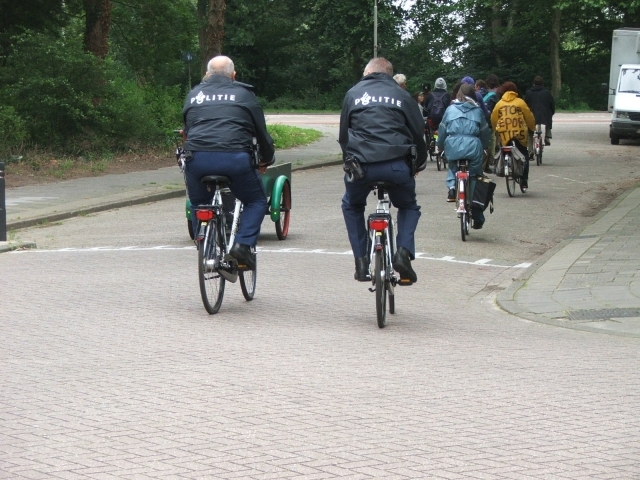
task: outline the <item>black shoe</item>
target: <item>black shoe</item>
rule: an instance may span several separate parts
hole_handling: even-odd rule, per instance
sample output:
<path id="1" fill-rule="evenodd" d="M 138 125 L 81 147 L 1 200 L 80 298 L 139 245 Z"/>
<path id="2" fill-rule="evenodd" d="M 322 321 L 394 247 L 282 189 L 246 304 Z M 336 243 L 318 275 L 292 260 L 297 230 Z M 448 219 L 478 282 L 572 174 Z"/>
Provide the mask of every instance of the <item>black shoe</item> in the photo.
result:
<path id="1" fill-rule="evenodd" d="M 528 188 L 528 181 L 522 180 L 521 179 L 520 185 L 523 191 L 526 191 Z"/>
<path id="2" fill-rule="evenodd" d="M 447 202 L 455 202 L 456 196 L 456 192 L 454 188 L 450 188 L 452 189 L 449 189 L 447 197 Z"/>
<path id="3" fill-rule="evenodd" d="M 472 227 L 472 229 L 478 230 L 483 228 L 483 226 L 484 222 L 478 222 L 474 221 Z"/>
<path id="4" fill-rule="evenodd" d="M 400 285 L 410 285 L 417 282 L 417 276 L 411 265 L 411 254 L 405 247 L 400 247 L 396 253 L 393 260 L 393 269 L 400 274 Z"/>
<path id="5" fill-rule="evenodd" d="M 255 270 L 256 266 L 255 254 L 251 252 L 251 248 L 247 245 L 235 243 L 232 247 L 229 253 L 233 258 L 237 260 L 238 264 L 238 269 L 243 270 Z"/>
<path id="6" fill-rule="evenodd" d="M 354 280 L 361 282 L 371 281 L 371 277 L 369 273 L 369 260 L 367 256 L 363 257 L 355 258 L 355 264 L 356 270 L 354 276 Z"/>
<path id="7" fill-rule="evenodd" d="M 545 146 L 549 146 L 551 145 L 550 140 L 549 138 L 545 137 L 544 144 Z"/>

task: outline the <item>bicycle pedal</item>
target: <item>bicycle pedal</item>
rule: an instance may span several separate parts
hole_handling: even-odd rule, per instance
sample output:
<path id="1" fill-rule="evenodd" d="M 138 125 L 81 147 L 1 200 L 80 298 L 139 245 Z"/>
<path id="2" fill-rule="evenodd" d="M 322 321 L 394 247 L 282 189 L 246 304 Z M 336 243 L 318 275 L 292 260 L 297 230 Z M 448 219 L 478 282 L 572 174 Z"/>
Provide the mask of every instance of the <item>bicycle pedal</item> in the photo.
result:
<path id="1" fill-rule="evenodd" d="M 401 278 L 398 282 L 399 285 L 402 286 L 408 286 L 413 285 L 413 282 L 409 279 L 405 279 Z"/>

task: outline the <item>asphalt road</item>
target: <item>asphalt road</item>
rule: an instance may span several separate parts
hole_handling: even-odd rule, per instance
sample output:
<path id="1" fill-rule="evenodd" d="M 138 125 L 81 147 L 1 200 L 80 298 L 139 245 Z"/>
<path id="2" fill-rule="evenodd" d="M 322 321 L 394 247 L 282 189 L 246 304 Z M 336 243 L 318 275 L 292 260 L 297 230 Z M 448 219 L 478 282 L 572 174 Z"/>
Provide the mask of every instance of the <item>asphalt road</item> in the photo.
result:
<path id="1" fill-rule="evenodd" d="M 463 244 L 453 207 L 445 201 L 444 175 L 431 164 L 418 178 L 419 203 L 423 213 L 416 238 L 418 284 L 396 290 L 397 312 L 383 331 L 376 328 L 374 296 L 352 279 L 353 265 L 339 204 L 344 187 L 339 166 L 294 172 L 291 235 L 285 242 L 277 241 L 272 223 L 263 223 L 256 300 L 244 302 L 238 285 L 229 285 L 219 315 L 208 316 L 200 303 L 197 281 L 196 252 L 188 238 L 182 200 L 172 200 L 85 216 L 18 232 L 38 244 L 38 250 L 0 255 L 0 478 L 465 478 L 590 478 L 640 478 L 639 340 L 568 330 L 522 320 L 497 309 L 493 297 L 535 261 L 589 220 L 615 195 L 640 178 L 637 144 L 609 146 L 605 117 L 592 113 L 567 124 L 560 115 L 541 167 L 531 166 L 530 191 L 509 199 L 503 180 L 496 191 L 496 212 Z"/>

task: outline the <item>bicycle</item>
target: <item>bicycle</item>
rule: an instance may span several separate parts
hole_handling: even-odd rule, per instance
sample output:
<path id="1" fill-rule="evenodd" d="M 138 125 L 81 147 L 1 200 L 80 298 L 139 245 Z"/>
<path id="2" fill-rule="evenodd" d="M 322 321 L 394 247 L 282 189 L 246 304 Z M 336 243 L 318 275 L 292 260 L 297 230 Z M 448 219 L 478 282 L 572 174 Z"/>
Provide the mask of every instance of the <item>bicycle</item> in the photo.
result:
<path id="1" fill-rule="evenodd" d="M 539 166 L 542 164 L 542 158 L 544 143 L 542 136 L 542 125 L 536 125 L 536 130 L 533 135 L 533 154 L 536 160 L 536 165 Z"/>
<path id="2" fill-rule="evenodd" d="M 471 215 L 471 208 L 470 187 L 468 168 L 468 159 L 458 160 L 458 170 L 456 173 L 456 211 L 457 215 L 460 220 L 461 236 L 463 242 L 465 242 L 466 238 L 469 234 L 469 230 L 473 222 Z"/>
<path id="3" fill-rule="evenodd" d="M 438 131 L 432 125 L 428 119 L 426 125 L 428 140 L 428 149 L 430 160 L 434 162 L 434 157 L 435 159 L 438 172 L 447 166 L 446 159 L 441 152 L 437 146 L 438 135 Z"/>
<path id="4" fill-rule="evenodd" d="M 514 151 L 517 151 L 517 147 L 512 143 L 511 145 L 503 146 L 502 145 L 500 154 L 502 158 L 501 167 L 502 165 L 502 176 L 505 177 L 508 195 L 514 198 L 516 190 L 515 185 L 518 184 L 522 193 L 526 193 L 526 189 L 522 185 L 521 180 L 524 173 L 524 161 L 514 158 Z"/>
<path id="5" fill-rule="evenodd" d="M 387 298 L 388 296 L 389 313 L 395 314 L 395 302 L 394 287 L 402 282 L 394 270 L 392 264 L 396 249 L 393 218 L 390 213 L 390 200 L 386 189 L 395 185 L 388 182 L 379 181 L 368 184 L 377 195 L 378 201 L 375 212 L 369 215 L 367 223 L 368 227 L 368 250 L 370 258 L 369 266 L 372 285 L 369 289 L 370 292 L 375 292 L 376 300 L 377 323 L 379 328 L 384 328 L 386 324 Z"/>
<path id="6" fill-rule="evenodd" d="M 228 235 L 226 231 L 226 220 L 222 200 L 221 191 L 230 185 L 230 177 L 215 175 L 202 176 L 201 182 L 206 185 L 209 191 L 216 189 L 211 204 L 197 206 L 194 211 L 199 224 L 196 240 L 198 251 L 198 265 L 200 292 L 204 306 L 210 315 L 219 312 L 224 293 L 226 280 L 234 284 L 239 278 L 243 296 L 247 301 L 251 301 L 255 294 L 257 275 L 257 267 L 253 270 L 239 268 L 237 260 L 229 254 L 230 246 L 232 246 L 237 232 L 242 210 L 242 202 L 236 198 L 232 224 Z"/>

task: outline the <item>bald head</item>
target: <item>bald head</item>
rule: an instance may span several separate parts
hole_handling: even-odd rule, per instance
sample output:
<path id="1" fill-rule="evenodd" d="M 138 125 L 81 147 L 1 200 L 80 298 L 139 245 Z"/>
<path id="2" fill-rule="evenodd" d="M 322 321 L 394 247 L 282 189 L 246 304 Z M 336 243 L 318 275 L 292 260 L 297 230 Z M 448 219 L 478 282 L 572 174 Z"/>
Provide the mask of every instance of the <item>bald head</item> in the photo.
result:
<path id="1" fill-rule="evenodd" d="M 382 57 L 378 57 L 370 60 L 364 70 L 363 77 L 373 73 L 384 73 L 388 75 L 393 75 L 393 66 L 389 61 Z"/>
<path id="2" fill-rule="evenodd" d="M 233 61 L 229 57 L 220 55 L 213 58 L 208 62 L 207 69 L 207 77 L 214 75 L 222 75 L 232 79 L 234 79 L 235 75 L 235 69 Z"/>

